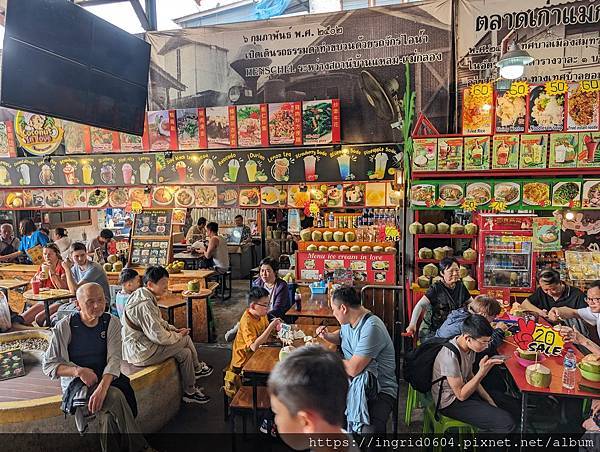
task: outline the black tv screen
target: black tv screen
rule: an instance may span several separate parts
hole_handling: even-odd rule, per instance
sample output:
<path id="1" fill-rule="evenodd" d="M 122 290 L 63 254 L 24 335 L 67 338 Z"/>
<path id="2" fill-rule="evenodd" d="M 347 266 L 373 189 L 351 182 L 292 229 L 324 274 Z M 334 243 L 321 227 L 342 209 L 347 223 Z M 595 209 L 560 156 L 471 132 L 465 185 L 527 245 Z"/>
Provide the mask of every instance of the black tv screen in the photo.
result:
<path id="1" fill-rule="evenodd" d="M 4 45 L 2 60 L 2 79 L 0 95 L 0 104 L 6 107 L 44 114 L 85 124 L 139 135 L 143 133 L 147 97 L 150 45 L 141 39 L 128 33 L 96 16 L 68 0 L 8 0 L 6 15 Z"/>

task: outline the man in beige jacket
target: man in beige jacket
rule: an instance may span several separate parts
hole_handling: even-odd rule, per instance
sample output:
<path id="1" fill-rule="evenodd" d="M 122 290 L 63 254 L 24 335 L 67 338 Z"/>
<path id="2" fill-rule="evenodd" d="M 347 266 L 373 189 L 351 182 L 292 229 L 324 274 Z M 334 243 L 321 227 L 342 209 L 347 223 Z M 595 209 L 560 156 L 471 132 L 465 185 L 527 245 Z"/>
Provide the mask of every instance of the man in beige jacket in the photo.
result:
<path id="1" fill-rule="evenodd" d="M 203 404 L 209 402 L 210 398 L 203 394 L 202 390 L 195 386 L 196 379 L 209 376 L 212 372 L 213 368 L 198 360 L 197 352 L 189 334 L 189 329 L 185 328 L 178 329 L 163 320 L 156 300 L 165 294 L 168 288 L 168 282 L 169 274 L 165 268 L 159 266 L 147 267 L 143 280 L 144 286 L 132 293 L 128 300 L 121 318 L 123 342 L 123 359 L 136 366 L 148 366 L 162 362 L 172 357 L 176 359 L 181 373 L 183 390 L 183 401 L 187 403 L 194 403 Z"/>

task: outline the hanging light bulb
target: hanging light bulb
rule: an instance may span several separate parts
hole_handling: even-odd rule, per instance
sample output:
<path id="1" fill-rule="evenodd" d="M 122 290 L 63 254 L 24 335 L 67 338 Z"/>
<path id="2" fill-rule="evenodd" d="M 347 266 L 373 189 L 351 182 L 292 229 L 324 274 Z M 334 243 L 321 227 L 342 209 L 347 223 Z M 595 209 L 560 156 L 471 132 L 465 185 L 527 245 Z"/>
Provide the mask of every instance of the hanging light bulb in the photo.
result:
<path id="1" fill-rule="evenodd" d="M 533 62 L 533 57 L 527 52 L 517 48 L 516 43 L 512 42 L 508 51 L 502 55 L 500 59 L 495 65 L 499 68 L 500 76 L 510 80 L 516 79 L 522 76 L 524 72 L 524 66 Z"/>

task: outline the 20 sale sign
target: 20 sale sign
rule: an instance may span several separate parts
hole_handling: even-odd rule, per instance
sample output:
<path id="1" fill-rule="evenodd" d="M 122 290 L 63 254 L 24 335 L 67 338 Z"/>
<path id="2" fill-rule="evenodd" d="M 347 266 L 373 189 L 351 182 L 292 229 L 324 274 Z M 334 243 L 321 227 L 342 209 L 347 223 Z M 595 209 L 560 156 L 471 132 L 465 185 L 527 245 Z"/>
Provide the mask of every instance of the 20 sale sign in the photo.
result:
<path id="1" fill-rule="evenodd" d="M 533 320 L 526 320 L 521 318 L 518 320 L 519 332 L 515 334 L 515 343 L 523 350 L 534 352 L 539 352 L 549 356 L 561 356 L 564 345 L 564 341 L 561 335 L 551 327 L 535 323 Z"/>

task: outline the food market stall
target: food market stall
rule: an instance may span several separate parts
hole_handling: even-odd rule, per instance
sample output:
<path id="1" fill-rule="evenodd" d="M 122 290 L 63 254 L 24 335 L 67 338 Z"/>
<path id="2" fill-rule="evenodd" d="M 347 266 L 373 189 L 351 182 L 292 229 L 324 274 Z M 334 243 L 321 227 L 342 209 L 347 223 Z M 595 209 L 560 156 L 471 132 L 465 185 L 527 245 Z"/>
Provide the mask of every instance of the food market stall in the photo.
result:
<path id="1" fill-rule="evenodd" d="M 565 263 L 564 252 L 577 240 L 561 241 L 561 236 L 576 223 L 581 224 L 583 216 L 600 207 L 598 200 L 600 191 L 600 128 L 598 91 L 586 91 L 587 84 L 556 82 L 540 85 L 529 85 L 524 82 L 514 82 L 508 90 L 494 90 L 491 84 L 477 84 L 463 91 L 462 135 L 443 135 L 433 131 L 422 133 L 416 126 L 413 132 L 412 176 L 409 197 L 415 220 L 410 229 L 414 238 L 414 274 L 407 282 L 413 293 L 408 298 L 408 312 L 437 275 L 437 268 L 427 268 L 449 254 L 459 257 L 461 276 L 473 295 L 486 290 L 509 288 L 511 299 L 525 298 L 535 287 L 536 271 L 546 266 L 556 267 L 566 279 L 582 287 L 577 277 L 593 271 L 580 262 L 594 263 L 592 251 L 575 266 L 575 279 L 568 272 L 575 257 Z M 463 227 L 473 224 L 472 234 L 463 235 L 447 230 L 453 221 Z M 473 259 L 466 259 L 464 253 L 474 252 Z M 585 113 L 579 109 L 585 97 Z"/>

